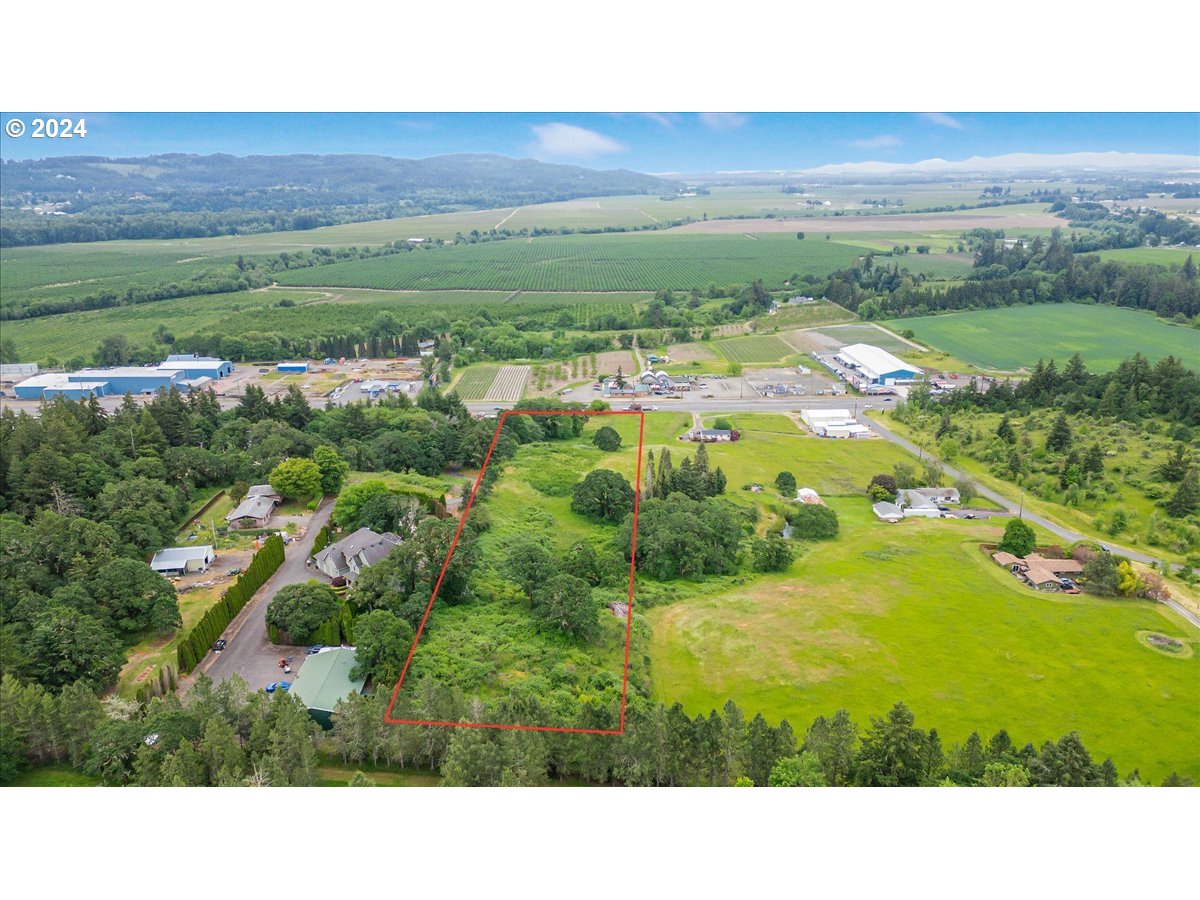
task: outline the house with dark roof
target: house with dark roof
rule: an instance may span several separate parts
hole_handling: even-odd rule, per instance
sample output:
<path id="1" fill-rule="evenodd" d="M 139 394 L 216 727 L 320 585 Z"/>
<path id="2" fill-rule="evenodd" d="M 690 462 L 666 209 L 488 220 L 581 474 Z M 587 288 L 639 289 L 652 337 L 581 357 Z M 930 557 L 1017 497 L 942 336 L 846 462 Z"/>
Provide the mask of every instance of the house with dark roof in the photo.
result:
<path id="1" fill-rule="evenodd" d="M 394 547 L 402 543 L 402 539 L 391 532 L 379 534 L 368 528 L 363 527 L 338 541 L 327 546 L 315 555 L 312 560 L 313 564 L 331 579 L 341 577 L 352 582 L 362 570 L 383 560 Z"/>
<path id="2" fill-rule="evenodd" d="M 236 508 L 227 513 L 225 517 L 231 528 L 266 528 L 275 507 L 281 503 L 282 499 L 269 484 L 250 486 L 246 495 Z"/>

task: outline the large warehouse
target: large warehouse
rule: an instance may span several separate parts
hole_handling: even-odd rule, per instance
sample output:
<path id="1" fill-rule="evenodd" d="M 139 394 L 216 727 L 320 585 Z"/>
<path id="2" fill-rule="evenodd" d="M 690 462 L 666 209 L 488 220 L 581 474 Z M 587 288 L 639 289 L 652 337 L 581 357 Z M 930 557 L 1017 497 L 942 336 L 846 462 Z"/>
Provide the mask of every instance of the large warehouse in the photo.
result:
<path id="1" fill-rule="evenodd" d="M 15 385 L 14 390 L 16 398 L 40 400 L 61 396 L 71 399 L 82 399 L 93 396 L 136 394 L 152 394 L 160 390 L 169 390 L 173 387 L 183 393 L 209 385 L 215 379 L 229 374 L 234 370 L 231 362 L 207 357 L 175 356 L 156 366 L 131 366 L 84 369 L 74 372 L 38 374 Z"/>
<path id="2" fill-rule="evenodd" d="M 843 347 L 833 358 L 844 366 L 855 371 L 861 378 L 872 384 L 891 385 L 915 380 L 923 376 L 923 370 L 904 361 L 876 346 L 861 343 Z"/>

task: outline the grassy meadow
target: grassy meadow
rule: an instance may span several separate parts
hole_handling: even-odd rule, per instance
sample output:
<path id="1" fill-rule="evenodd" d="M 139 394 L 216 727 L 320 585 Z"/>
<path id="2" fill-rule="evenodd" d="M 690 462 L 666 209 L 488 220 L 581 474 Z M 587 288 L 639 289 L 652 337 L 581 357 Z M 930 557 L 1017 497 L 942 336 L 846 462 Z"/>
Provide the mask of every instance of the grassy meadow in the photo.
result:
<path id="1" fill-rule="evenodd" d="M 1059 360 L 1060 365 L 1077 351 L 1092 371 L 1112 370 L 1122 360 L 1139 351 L 1153 361 L 1170 354 L 1192 369 L 1200 367 L 1200 333 L 1192 329 L 1170 325 L 1145 312 L 1109 306 L 1076 304 L 1039 304 L 894 320 L 886 324 L 895 329 L 912 329 L 917 341 L 945 351 L 968 362 L 996 371 L 1013 371 L 1034 366 L 1039 358 Z"/>
<path id="2" fill-rule="evenodd" d="M 837 540 L 814 545 L 784 574 L 760 577 L 746 585 L 650 609 L 651 663 L 655 694 L 665 702 L 681 701 L 690 715 L 703 714 L 732 698 L 748 711 L 761 711 L 771 721 L 786 719 L 801 733 L 815 717 L 846 707 L 862 727 L 901 699 L 915 711 L 918 725 L 937 728 L 945 745 L 962 741 L 976 728 L 985 737 L 1005 727 L 1017 744 L 1042 741 L 1075 729 L 1098 761 L 1111 754 L 1123 773 L 1137 766 L 1145 779 L 1159 781 L 1172 771 L 1200 778 L 1200 760 L 1191 749 L 1200 744 L 1200 656 L 1173 659 L 1142 644 L 1137 633 L 1152 631 L 1200 643 L 1200 634 L 1168 610 L 1147 602 L 1043 595 L 1021 586 L 977 549 L 981 542 L 996 540 L 1001 528 L 981 522 L 912 519 L 894 527 L 876 521 L 865 498 L 847 497 L 831 501 L 842 521 Z"/>

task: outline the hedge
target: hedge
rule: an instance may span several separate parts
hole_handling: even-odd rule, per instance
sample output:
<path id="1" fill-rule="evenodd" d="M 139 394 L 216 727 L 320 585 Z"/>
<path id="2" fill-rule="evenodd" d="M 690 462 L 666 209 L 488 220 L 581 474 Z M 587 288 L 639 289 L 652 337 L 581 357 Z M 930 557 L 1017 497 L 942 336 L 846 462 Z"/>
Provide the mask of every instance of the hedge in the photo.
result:
<path id="1" fill-rule="evenodd" d="M 211 646 L 256 592 L 274 573 L 284 561 L 284 544 L 278 534 L 273 534 L 255 555 L 247 568 L 238 579 L 204 615 L 200 621 L 181 641 L 177 649 L 177 660 L 180 673 L 190 672 L 204 657 Z"/>
<path id="2" fill-rule="evenodd" d="M 322 550 L 329 544 L 330 534 L 329 526 L 326 524 L 321 527 L 316 534 L 310 556 L 314 556 Z"/>

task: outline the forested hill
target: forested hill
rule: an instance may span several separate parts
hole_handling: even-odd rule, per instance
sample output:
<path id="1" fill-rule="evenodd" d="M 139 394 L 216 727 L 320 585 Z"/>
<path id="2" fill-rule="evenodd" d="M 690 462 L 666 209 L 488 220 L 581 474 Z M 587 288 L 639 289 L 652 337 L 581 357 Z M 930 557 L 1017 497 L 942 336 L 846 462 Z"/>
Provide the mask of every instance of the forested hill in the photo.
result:
<path id="1" fill-rule="evenodd" d="M 671 181 L 626 170 L 603 171 L 488 154 L 460 154 L 413 160 L 369 155 L 310 155 L 252 156 L 170 154 L 135 158 L 65 157 L 37 160 L 5 160 L 2 165 L 4 220 L 1 242 L 5 246 L 133 238 L 195 237 L 261 231 L 306 229 L 350 221 L 452 211 L 465 208 L 494 208 L 592 196 L 667 192 L 677 187 Z"/>

